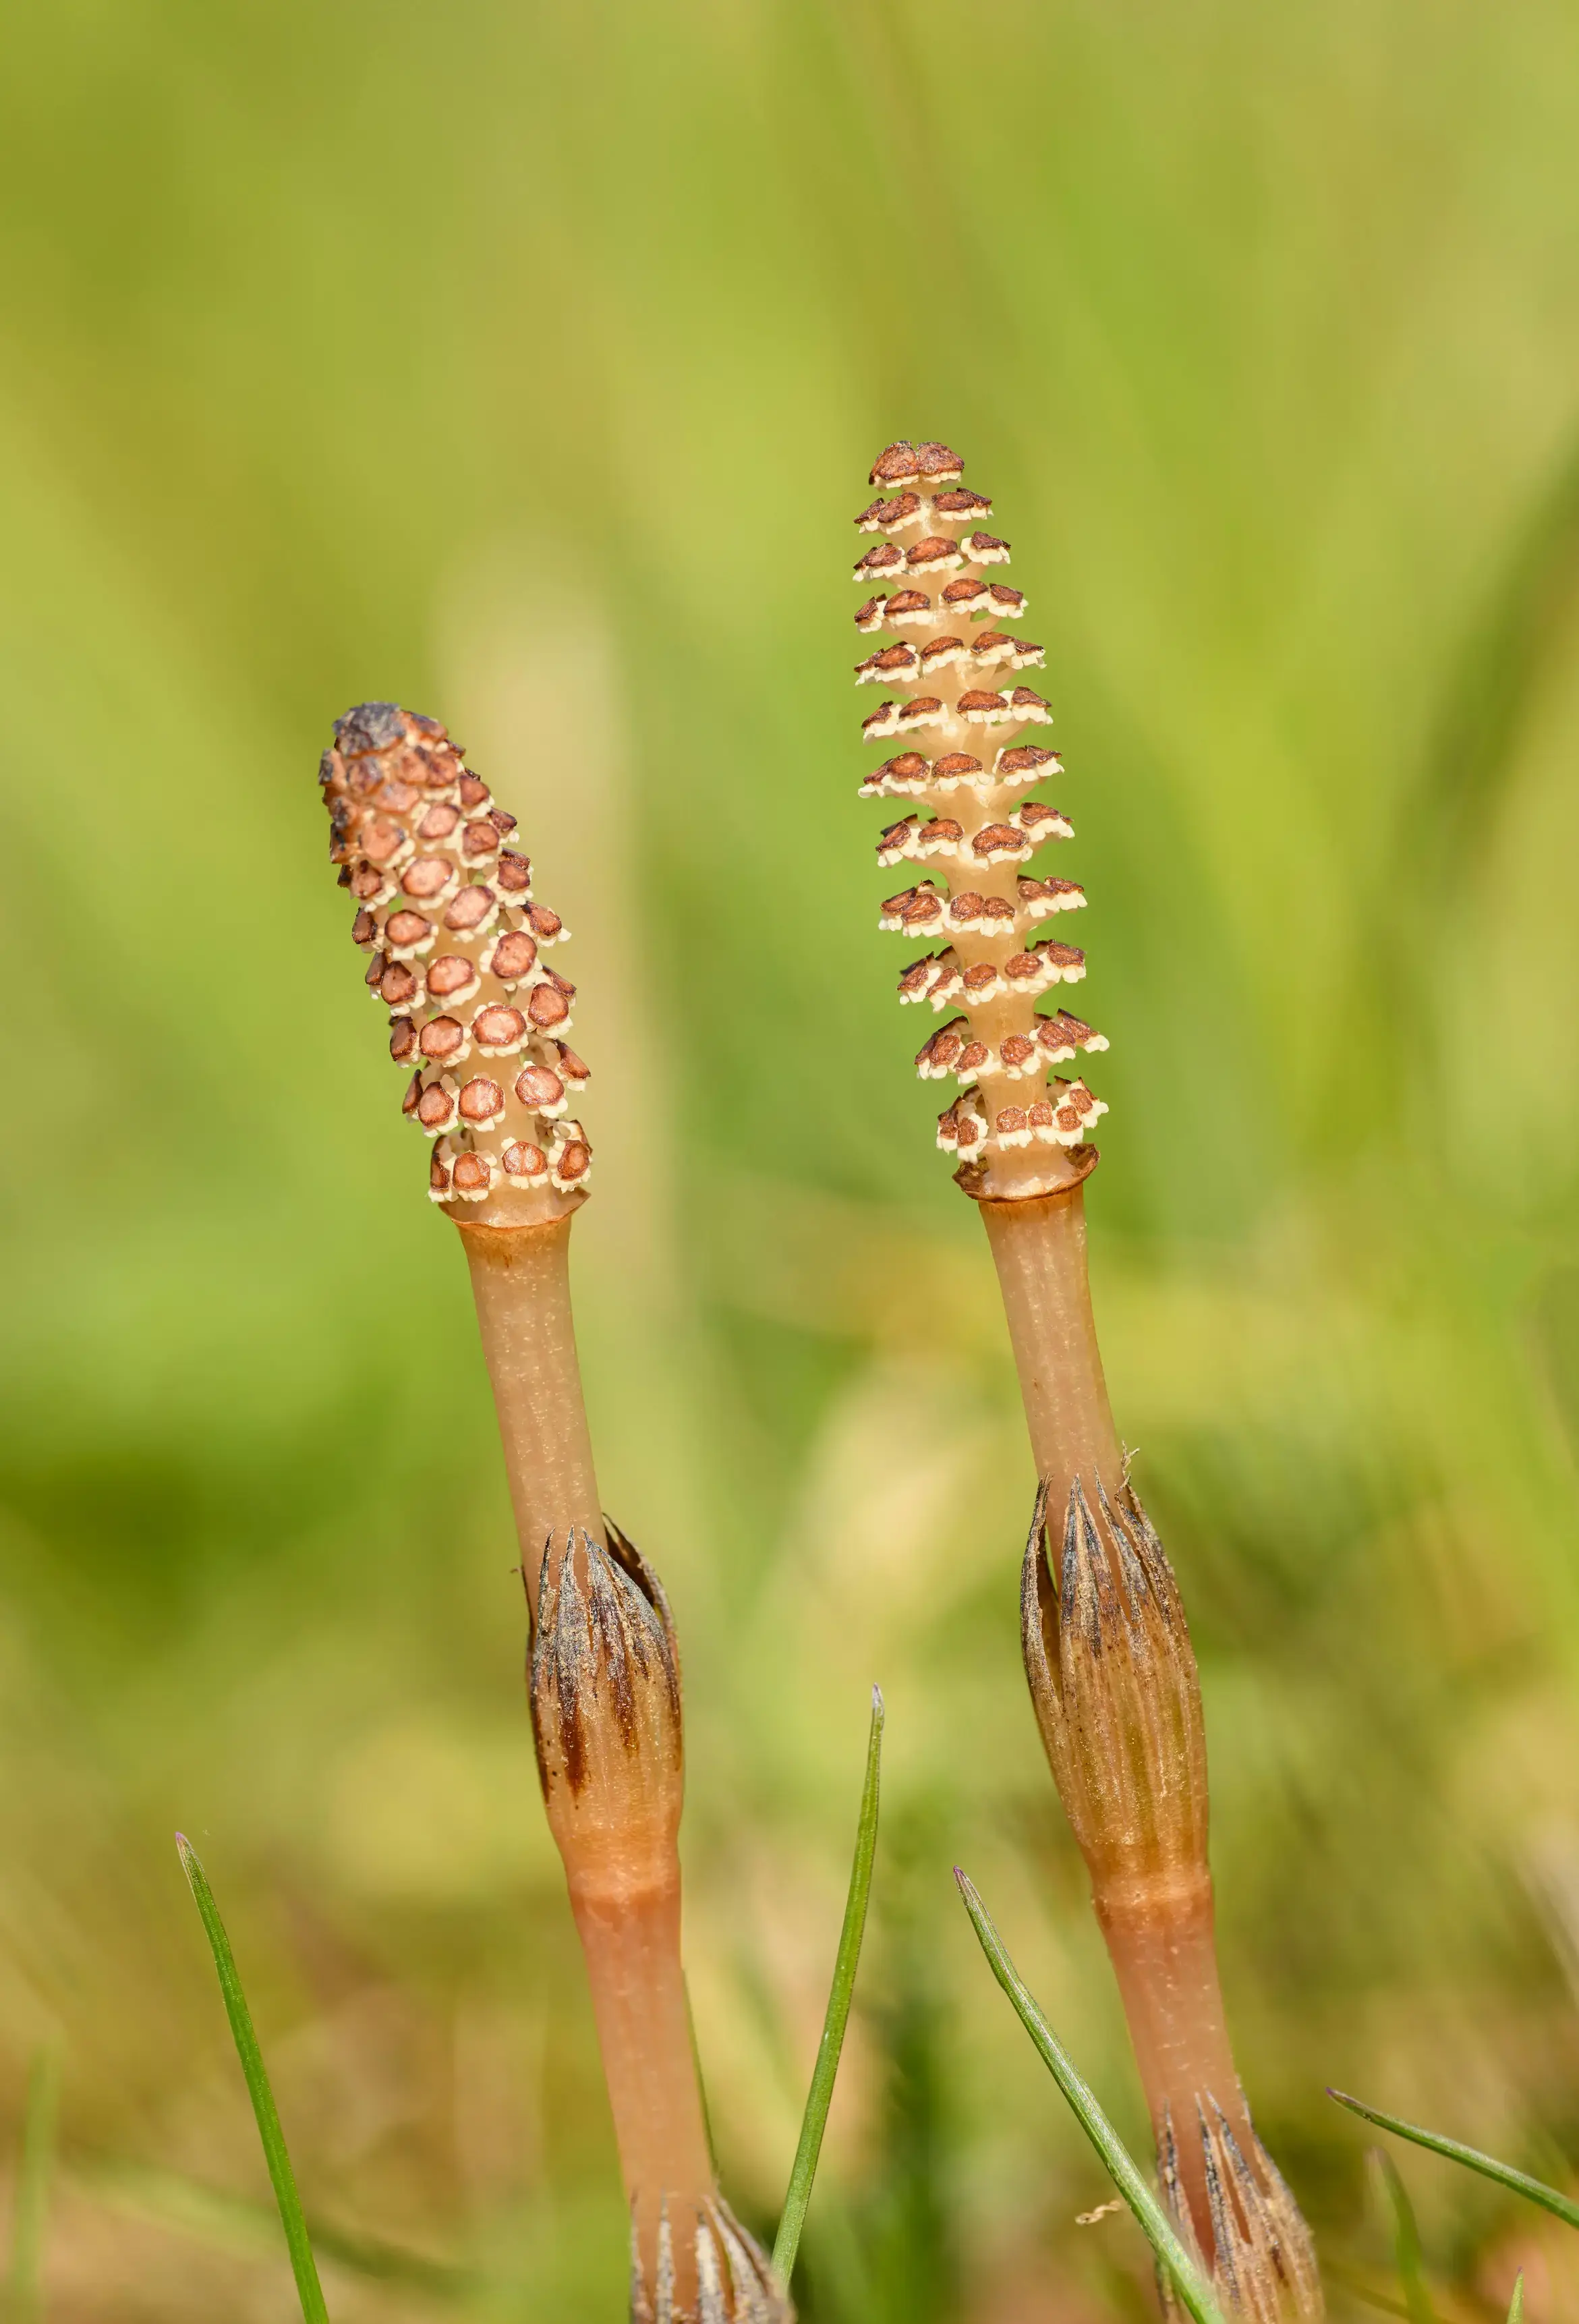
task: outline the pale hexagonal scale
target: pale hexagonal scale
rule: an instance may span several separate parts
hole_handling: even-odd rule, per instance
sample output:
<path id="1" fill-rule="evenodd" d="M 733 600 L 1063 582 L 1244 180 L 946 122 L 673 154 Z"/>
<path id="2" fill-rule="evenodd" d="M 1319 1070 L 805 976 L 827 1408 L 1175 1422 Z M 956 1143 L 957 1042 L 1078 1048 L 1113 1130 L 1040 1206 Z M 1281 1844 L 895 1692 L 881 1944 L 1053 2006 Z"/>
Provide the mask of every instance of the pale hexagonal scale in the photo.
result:
<path id="1" fill-rule="evenodd" d="M 531 1030 L 527 1019 L 518 1008 L 505 1003 L 488 1003 L 473 1017 L 471 1032 L 478 1055 L 491 1058 L 508 1058 L 518 1054 L 530 1038 Z"/>
<path id="2" fill-rule="evenodd" d="M 533 973 L 538 963 L 538 944 L 533 936 L 522 930 L 503 932 L 481 958 L 485 973 L 492 974 L 506 990 L 511 990 Z"/>
<path id="3" fill-rule="evenodd" d="M 479 1132 L 492 1129 L 503 1119 L 505 1110 L 505 1093 L 501 1084 L 488 1075 L 474 1075 L 463 1084 L 458 1093 L 457 1108 L 460 1119 L 468 1129 Z"/>
<path id="4" fill-rule="evenodd" d="M 563 1115 L 568 1102 L 566 1085 L 561 1075 L 545 1064 L 535 1062 L 524 1065 L 515 1080 L 514 1093 L 521 1103 L 529 1110 L 551 1119 Z"/>
<path id="5" fill-rule="evenodd" d="M 428 995 L 432 1001 L 442 1007 L 462 1004 L 473 997 L 480 987 L 481 973 L 476 963 L 469 957 L 456 954 L 448 954 L 433 958 L 429 966 L 427 975 Z"/>

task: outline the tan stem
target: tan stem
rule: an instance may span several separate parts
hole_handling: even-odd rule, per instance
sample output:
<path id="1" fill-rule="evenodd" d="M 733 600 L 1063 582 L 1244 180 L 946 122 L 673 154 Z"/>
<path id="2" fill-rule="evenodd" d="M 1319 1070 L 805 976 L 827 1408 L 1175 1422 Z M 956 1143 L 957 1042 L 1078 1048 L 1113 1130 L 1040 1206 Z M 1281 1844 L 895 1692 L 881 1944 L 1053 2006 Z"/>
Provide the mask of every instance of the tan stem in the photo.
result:
<path id="1" fill-rule="evenodd" d="M 529 1600 L 535 1618 L 541 1559 L 549 1533 L 577 1526 L 602 1543 L 605 1535 L 577 1351 L 568 1283 L 569 1217 L 544 1224 L 502 1228 L 456 1222 L 467 1258 L 484 1351 L 493 1388 Z"/>
<path id="2" fill-rule="evenodd" d="M 680 1883 L 677 1860 L 666 1877 L 640 1895 L 570 1879 L 571 1902 L 585 1955 L 624 2183 L 647 2282 L 654 2282 L 660 2209 L 666 2201 L 674 2233 L 677 2270 L 688 2271 L 697 2214 L 714 2193 L 714 2174 L 696 2064 L 680 1955 Z"/>
<path id="3" fill-rule="evenodd" d="M 1039 1477 L 1051 1481 L 1050 1507 L 1062 1511 L 1076 1474 L 1091 1497 L 1098 1479 L 1113 1496 L 1122 1484 L 1123 1463 L 1110 1406 L 1090 1299 L 1083 1189 L 1077 1185 L 1065 1193 L 1010 1202 L 984 1200 L 978 1204 L 995 1262 Z"/>
<path id="4" fill-rule="evenodd" d="M 1203 2252 L 1212 2253 L 1214 2239 L 1196 2107 L 1214 2098 L 1245 2153 L 1255 2152 L 1253 2136 L 1233 2061 L 1223 2012 L 1214 1942 L 1213 1893 L 1205 1867 L 1162 1883 L 1132 1884 L 1095 1893 L 1094 1904 L 1113 1965 L 1154 2128 L 1160 2129 L 1166 2107 L 1171 2114 L 1184 2188 Z"/>

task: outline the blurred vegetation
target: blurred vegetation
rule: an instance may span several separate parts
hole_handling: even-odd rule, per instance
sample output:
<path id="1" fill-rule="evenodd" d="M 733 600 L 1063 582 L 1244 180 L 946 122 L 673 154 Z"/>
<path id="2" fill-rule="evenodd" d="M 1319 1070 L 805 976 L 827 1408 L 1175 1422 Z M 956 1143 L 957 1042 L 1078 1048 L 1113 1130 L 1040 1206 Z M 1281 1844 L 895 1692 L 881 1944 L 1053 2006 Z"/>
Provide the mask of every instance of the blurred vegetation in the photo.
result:
<path id="1" fill-rule="evenodd" d="M 664 1574 L 688 1656 L 689 1950 L 699 2036 L 727 2183 L 771 2226 L 834 1957 L 870 1686 L 890 1705 L 886 1824 L 850 2052 L 802 2255 L 814 2323 L 1083 2320 L 1148 2312 L 1137 2236 L 984 1971 L 948 1877 L 960 1860 L 1124 2135 L 1142 2131 L 1118 2008 L 1017 1666 L 1014 1578 L 1032 1480 L 980 1229 L 930 1148 L 857 798 L 849 520 L 877 448 L 898 433 L 942 433 L 996 497 L 1047 649 L 1111 1108 L 1092 1204 L 1094 1269 L 1116 1407 L 1193 1618 L 1214 1769 L 1215 1855 L 1230 2011 L 1266 2137 L 1349 2284 L 1383 2280 L 1388 2241 L 1335 2082 L 1571 2187 L 1579 2155 L 1579 18 L 1562 0 L 60 0 L 11 10 L 0 85 L 0 573 L 11 866 L 4 942 L 16 1031 L 0 1466 L 0 2126 L 13 2163 L 32 2061 L 60 2045 L 60 2144 L 43 2274 L 51 2324 L 275 2324 L 292 2299 L 254 2136 L 171 1835 L 201 1849 L 225 1903 L 341 2324 L 614 2317 L 623 2298 L 623 2221 L 590 2019 L 527 1741 L 522 1605 L 464 1271 L 401 1120 L 312 781 L 330 718 L 351 701 L 391 695 L 445 717 L 519 816 L 582 987 L 596 1199 L 577 1226 L 578 1312 L 610 1503 Z M 1497 2190 L 1410 2155 L 1406 2171 L 1445 2318 L 1503 2313 L 1517 2267 L 1533 2324 L 1574 2311 L 1579 2281 L 1552 2233 Z"/>

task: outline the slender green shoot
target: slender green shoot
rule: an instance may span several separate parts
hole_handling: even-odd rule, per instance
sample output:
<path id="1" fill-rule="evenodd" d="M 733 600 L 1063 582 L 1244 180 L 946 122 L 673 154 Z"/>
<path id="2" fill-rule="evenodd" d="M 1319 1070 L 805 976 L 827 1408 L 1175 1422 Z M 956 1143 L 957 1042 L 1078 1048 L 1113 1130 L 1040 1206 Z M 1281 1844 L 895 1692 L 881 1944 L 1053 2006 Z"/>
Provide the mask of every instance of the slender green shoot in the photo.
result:
<path id="1" fill-rule="evenodd" d="M 1184 2246 L 1159 2200 L 1017 1972 L 973 1883 L 956 1868 L 955 1876 L 967 1912 L 987 1960 L 1035 2046 L 1174 2284 L 1180 2302 L 1196 2324 L 1224 2324 L 1212 2290 Z"/>
<path id="2" fill-rule="evenodd" d="M 1579 2203 L 1535 2178 L 1475 2149 L 1382 2112 L 1334 2088 L 1327 2094 L 1339 2103 L 1369 2122 L 1473 2170 L 1542 2207 L 1571 2227 L 1579 2227 Z"/>
<path id="3" fill-rule="evenodd" d="M 14 2191 L 11 2250 L 6 2280 L 5 2317 L 8 2324 L 35 2324 L 42 2313 L 41 2282 L 51 2181 L 55 2158 L 60 2070 L 60 2052 L 51 2045 L 36 2053 L 30 2070 Z"/>
<path id="4" fill-rule="evenodd" d="M 182 1867 L 211 1947 L 228 2020 L 253 2107 L 285 2236 L 305 2324 L 328 2324 L 328 2316 L 275 2102 L 228 1938 L 200 1860 L 185 1836 L 176 1835 Z"/>
<path id="5" fill-rule="evenodd" d="M 1410 2324 L 1438 2324 L 1425 2276 L 1423 2253 L 1415 2212 L 1401 2177 L 1390 2157 L 1379 2148 L 1372 2148 L 1370 2155 L 1391 2209 L 1395 2257 Z"/>
<path id="6" fill-rule="evenodd" d="M 1524 2305 L 1523 2299 L 1523 2273 L 1520 2270 L 1516 2276 L 1508 2314 L 1507 2324 L 1522 2324 Z"/>
<path id="7" fill-rule="evenodd" d="M 866 1917 L 877 1840 L 882 1746 L 885 1712 L 881 1691 L 874 1685 L 864 1778 L 853 1866 L 830 1993 L 792 2170 L 772 2255 L 773 2265 L 781 2283 L 788 2284 L 792 2274 L 817 2169 L 849 2015 Z"/>

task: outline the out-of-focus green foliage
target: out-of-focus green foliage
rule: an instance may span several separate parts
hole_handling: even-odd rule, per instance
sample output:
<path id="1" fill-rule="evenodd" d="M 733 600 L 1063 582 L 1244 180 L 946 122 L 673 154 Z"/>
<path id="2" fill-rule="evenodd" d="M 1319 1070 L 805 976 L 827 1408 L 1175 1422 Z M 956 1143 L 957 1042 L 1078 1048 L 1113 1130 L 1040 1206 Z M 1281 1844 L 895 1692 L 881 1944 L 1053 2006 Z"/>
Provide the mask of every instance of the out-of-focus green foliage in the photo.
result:
<path id="1" fill-rule="evenodd" d="M 1325 2250 L 1382 2262 L 1358 2138 L 1322 2097 L 1334 2080 L 1565 2182 L 1579 2151 L 1579 19 L 1563 0 L 62 0 L 12 11 L 0 82 L 8 1217 L 0 1561 L 0 2101 L 20 2119 L 28 2059 L 63 2045 L 60 2149 L 45 2281 L 51 2324 L 287 2317 L 262 2166 L 169 1836 L 192 1833 L 226 1899 L 339 2324 L 466 2312 L 557 2324 L 618 2312 L 623 2218 L 583 1986 L 526 1735 L 522 1605 L 464 1268 L 400 1118 L 312 782 L 331 716 L 392 695 L 444 716 L 521 817 L 542 893 L 566 912 L 598 1150 L 596 1197 L 576 1229 L 580 1326 L 609 1505 L 669 1584 L 686 1653 L 688 1945 L 699 2038 L 726 2180 L 767 2228 L 787 2178 L 836 1938 L 869 1683 L 890 1706 L 883 1850 L 849 2051 L 802 2258 L 817 2324 L 1140 2316 L 1148 2272 L 1128 2223 L 1076 2227 L 1106 2191 L 982 1967 L 948 1868 L 969 1862 L 1029 1978 L 1128 2139 L 1144 2131 L 1122 2021 L 1017 1667 L 1014 1579 L 1032 1480 L 981 1231 L 928 1147 L 932 1101 L 875 931 L 877 815 L 857 798 L 851 517 L 875 451 L 898 433 L 940 433 L 998 497 L 1069 767 L 1098 1025 L 1094 1282 L 1117 1409 L 1190 1608 L 1204 1667 L 1224 1969 L 1246 2080 Z M 1423 2163 L 1412 2175 L 1426 2254 L 1460 2313 L 1504 2312 L 1517 2264 L 1532 2323 L 1573 2311 L 1560 2244 L 1511 2199 Z"/>

